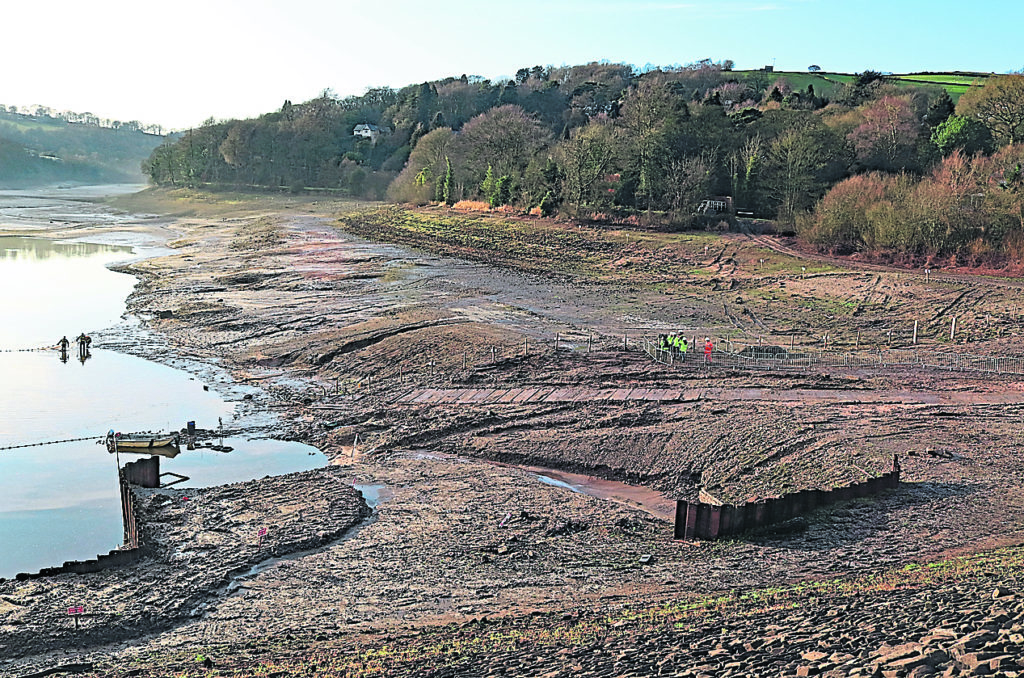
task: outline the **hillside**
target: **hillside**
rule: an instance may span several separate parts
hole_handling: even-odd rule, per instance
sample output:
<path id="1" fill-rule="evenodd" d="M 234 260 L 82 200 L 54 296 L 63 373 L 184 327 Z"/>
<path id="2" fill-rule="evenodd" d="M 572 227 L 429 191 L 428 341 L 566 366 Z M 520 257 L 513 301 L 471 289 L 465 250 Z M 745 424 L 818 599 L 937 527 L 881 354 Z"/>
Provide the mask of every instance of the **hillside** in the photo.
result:
<path id="1" fill-rule="evenodd" d="M 70 122 L 57 118 L 0 111 L 0 187 L 21 187 L 59 182 L 91 183 L 144 182 L 140 167 L 143 160 L 163 141 L 164 137 L 130 129 L 116 129 L 90 124 Z"/>

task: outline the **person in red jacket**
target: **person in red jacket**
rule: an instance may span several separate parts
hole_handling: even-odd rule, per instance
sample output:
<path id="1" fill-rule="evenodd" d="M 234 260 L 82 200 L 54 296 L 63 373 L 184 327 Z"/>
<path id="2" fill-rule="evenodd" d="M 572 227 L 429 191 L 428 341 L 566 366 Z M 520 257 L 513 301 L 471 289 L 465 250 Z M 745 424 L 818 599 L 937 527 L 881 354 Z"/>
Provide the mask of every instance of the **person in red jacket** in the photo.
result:
<path id="1" fill-rule="evenodd" d="M 706 362 L 711 362 L 713 347 L 712 341 L 708 336 L 705 339 L 704 353 Z"/>

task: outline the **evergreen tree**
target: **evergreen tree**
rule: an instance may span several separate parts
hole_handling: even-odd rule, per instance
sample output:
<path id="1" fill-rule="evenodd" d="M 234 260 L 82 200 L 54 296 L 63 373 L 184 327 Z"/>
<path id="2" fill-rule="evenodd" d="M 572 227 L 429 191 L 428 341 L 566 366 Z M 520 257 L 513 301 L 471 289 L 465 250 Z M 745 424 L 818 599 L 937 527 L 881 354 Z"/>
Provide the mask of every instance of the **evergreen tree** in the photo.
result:
<path id="1" fill-rule="evenodd" d="M 954 112 L 955 106 L 951 98 L 946 90 L 942 90 L 939 94 L 930 100 L 924 117 L 924 121 L 930 128 L 934 129 L 947 120 Z"/>
<path id="2" fill-rule="evenodd" d="M 493 198 L 496 192 L 496 181 L 493 172 L 493 167 L 489 164 L 486 171 L 485 178 L 481 186 L 481 193 L 489 202 L 493 202 Z"/>

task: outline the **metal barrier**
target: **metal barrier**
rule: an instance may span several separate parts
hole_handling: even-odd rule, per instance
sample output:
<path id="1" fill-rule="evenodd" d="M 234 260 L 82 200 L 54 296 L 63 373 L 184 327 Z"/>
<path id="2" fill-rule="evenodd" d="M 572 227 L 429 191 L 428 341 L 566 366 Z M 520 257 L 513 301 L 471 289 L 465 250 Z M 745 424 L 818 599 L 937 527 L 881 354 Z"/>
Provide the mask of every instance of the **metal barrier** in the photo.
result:
<path id="1" fill-rule="evenodd" d="M 851 485 L 824 490 L 820 489 L 806 489 L 792 494 L 735 505 L 720 503 L 710 503 L 700 500 L 693 502 L 677 499 L 674 527 L 674 539 L 717 539 L 781 523 L 828 504 L 875 495 L 883 491 L 898 488 L 900 484 L 901 469 L 898 457 L 894 455 L 892 471 Z"/>
<path id="2" fill-rule="evenodd" d="M 746 347 L 740 352 L 728 352 L 715 349 L 709 357 L 701 349 L 682 354 L 672 349 L 663 349 L 650 339 L 645 339 L 638 344 L 645 353 L 658 362 L 668 365 L 690 364 L 705 367 L 714 366 L 767 371 L 807 371 L 818 368 L 839 367 L 869 368 L 907 366 L 954 371 L 970 371 L 1001 374 L 1024 375 L 1024 358 L 1001 356 L 987 357 L 967 354 L 891 349 L 859 354 L 801 350 L 797 351 L 774 347 Z"/>

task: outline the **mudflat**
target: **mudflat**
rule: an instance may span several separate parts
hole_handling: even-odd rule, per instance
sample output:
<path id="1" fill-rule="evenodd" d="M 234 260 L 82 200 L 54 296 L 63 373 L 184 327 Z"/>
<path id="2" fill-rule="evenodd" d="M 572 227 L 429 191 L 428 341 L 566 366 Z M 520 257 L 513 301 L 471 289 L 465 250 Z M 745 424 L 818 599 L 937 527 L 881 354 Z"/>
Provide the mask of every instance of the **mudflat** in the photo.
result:
<path id="1" fill-rule="evenodd" d="M 0 582 L 0 672 L 18 676 L 62 666 L 87 675 L 861 675 L 1015 671 L 1024 650 L 1020 426 L 1024 391 L 1021 375 L 891 365 L 758 372 L 696 358 L 665 366 L 638 349 L 641 338 L 672 331 L 788 350 L 929 350 L 966 355 L 1021 357 L 1020 288 L 1015 280 L 938 276 L 806 258 L 781 239 L 741 234 L 650 234 L 595 225 L 383 208 L 305 197 L 274 198 L 149 191 L 120 201 L 127 209 L 164 214 L 173 253 L 126 266 L 141 279 L 128 304 L 167 345 L 159 360 L 184 356 L 221 365 L 237 380 L 261 387 L 256 405 L 283 413 L 290 436 L 319 446 L 331 461 L 325 469 L 204 490 L 149 493 L 142 509 L 158 549 L 139 564 L 92 575 Z M 798 529 L 753 533 L 725 541 L 677 541 L 656 496 L 695 500 L 701 491 L 735 502 L 854 483 L 888 470 L 899 454 L 904 481 L 899 490 L 814 511 Z M 538 478 L 547 470 L 593 477 L 590 495 Z M 64 612 L 75 601 L 93 611 L 77 628 Z M 351 485 L 375 487 L 372 510 Z M 908 338 L 917 319 L 920 344 Z M 948 340 L 952 316 L 961 328 Z"/>

